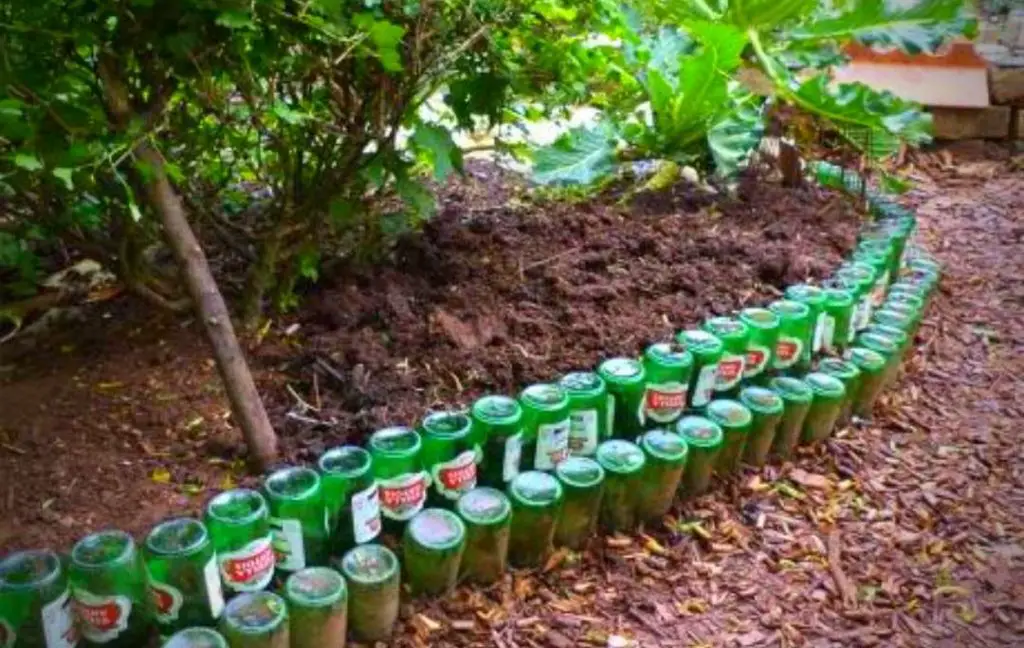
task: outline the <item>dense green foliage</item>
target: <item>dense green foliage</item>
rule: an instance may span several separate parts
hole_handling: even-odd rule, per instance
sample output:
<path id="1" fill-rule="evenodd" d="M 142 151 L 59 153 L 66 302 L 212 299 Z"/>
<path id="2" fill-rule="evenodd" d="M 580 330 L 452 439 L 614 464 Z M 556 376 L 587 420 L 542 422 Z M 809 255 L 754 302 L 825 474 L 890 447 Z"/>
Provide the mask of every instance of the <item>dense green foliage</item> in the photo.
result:
<path id="1" fill-rule="evenodd" d="M 819 2 L 812 0 L 655 0 L 640 3 L 616 36 L 623 46 L 607 56 L 616 63 L 604 69 L 625 69 L 634 82 L 612 104 L 602 106 L 601 122 L 572 132 L 535 155 L 538 181 L 567 184 L 593 181 L 607 176 L 619 164 L 640 159 L 682 162 L 726 176 L 734 175 L 758 144 L 771 108 L 786 105 L 811 116 L 844 140 L 846 145 L 873 160 L 889 157 L 903 144 L 917 145 L 930 141 L 930 118 L 920 107 L 861 84 L 838 84 L 831 82 L 827 67 L 841 59 L 842 46 L 852 41 L 897 48 L 912 53 L 931 52 L 953 37 L 970 31 L 974 24 L 961 0 L 924 0 L 909 10 L 888 9 L 884 0 L 857 2 Z M 760 80 L 758 97 L 736 81 L 742 78 Z"/>
<path id="2" fill-rule="evenodd" d="M 882 0 L 855 2 L 800 0 L 640 0 L 624 6 L 612 0 L 254 0 L 10 0 L 0 11 L 0 302 L 34 292 L 44 258 L 93 257 L 116 272 L 133 292 L 164 306 L 181 306 L 177 269 L 163 262 L 161 230 L 145 188 L 154 171 L 141 162 L 140 145 L 155 149 L 204 244 L 227 253 L 223 274 L 239 292 L 246 321 L 256 323 L 269 305 L 285 309 L 294 303 L 296 282 L 315 279 L 325 262 L 365 259 L 381 252 L 400 234 L 417 229 L 434 210 L 429 184 L 463 168 L 456 134 L 565 114 L 585 104 L 599 111 L 598 123 L 577 128 L 533 154 L 535 179 L 542 183 L 590 185 L 613 175 L 622 164 L 645 160 L 687 165 L 728 177 L 740 170 L 760 143 L 772 110 L 784 104 L 815 117 L 853 148 L 875 159 L 891 155 L 901 143 L 918 144 L 929 140 L 929 119 L 918 107 L 861 85 L 833 85 L 825 71 L 851 40 L 928 52 L 971 26 L 960 0 L 925 0 L 911 10 L 890 10 Z M 754 92 L 738 80 L 755 71 L 768 91 Z M 497 140 L 495 146 L 517 154 L 524 147 Z"/>

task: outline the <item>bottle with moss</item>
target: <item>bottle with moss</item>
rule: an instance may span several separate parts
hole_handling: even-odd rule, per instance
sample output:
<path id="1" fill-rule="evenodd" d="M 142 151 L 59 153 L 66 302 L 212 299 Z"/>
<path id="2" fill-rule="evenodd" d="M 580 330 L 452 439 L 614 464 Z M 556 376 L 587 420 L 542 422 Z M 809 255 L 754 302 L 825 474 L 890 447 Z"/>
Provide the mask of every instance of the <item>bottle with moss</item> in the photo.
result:
<path id="1" fill-rule="evenodd" d="M 639 445 L 645 456 L 645 462 L 642 474 L 642 490 L 638 508 L 638 514 L 641 521 L 650 522 L 659 520 L 670 510 L 678 490 L 688 457 L 688 448 L 684 439 L 676 432 L 666 429 L 655 429 L 647 432 L 640 438 Z"/>
<path id="2" fill-rule="evenodd" d="M 456 504 L 456 511 L 466 526 L 466 544 L 460 567 L 460 578 L 476 584 L 488 585 L 499 581 L 506 571 L 511 519 L 511 505 L 505 494 L 495 488 L 479 487 L 463 495 Z"/>
<path id="3" fill-rule="evenodd" d="M 466 527 L 458 516 L 447 509 L 427 508 L 422 511 L 407 524 L 402 544 L 403 560 L 407 583 L 414 596 L 427 595 L 440 596 L 449 593 L 457 583 L 466 541 Z"/>
<path id="4" fill-rule="evenodd" d="M 886 365 L 885 372 L 882 379 L 882 384 L 879 389 L 879 393 L 895 382 L 902 359 L 901 350 L 896 340 L 889 336 L 865 331 L 857 336 L 856 346 L 870 350 L 880 355 L 885 359 Z"/>
<path id="5" fill-rule="evenodd" d="M 855 396 L 851 410 L 852 415 L 862 419 L 868 419 L 872 416 L 875 403 L 885 386 L 887 362 L 885 357 L 872 349 L 861 347 L 853 347 L 847 351 L 848 361 L 856 366 L 860 372 L 860 387 Z"/>
<path id="6" fill-rule="evenodd" d="M 466 413 L 453 411 L 441 411 L 428 413 L 421 422 L 419 431 L 422 439 L 421 461 L 430 474 L 432 485 L 427 503 L 435 507 L 454 508 L 455 503 L 461 495 L 477 486 L 477 467 L 480 450 L 472 431 L 472 420 Z"/>
<path id="7" fill-rule="evenodd" d="M 828 374 L 817 372 L 813 372 L 804 376 L 804 381 L 808 384 L 813 393 L 812 402 L 804 422 L 802 437 L 802 443 L 807 444 L 822 442 L 831 436 L 840 413 L 846 394 L 842 381 Z"/>
<path id="8" fill-rule="evenodd" d="M 597 460 L 605 472 L 605 485 L 599 519 L 601 527 L 608 532 L 632 532 L 640 521 L 640 500 L 642 496 L 643 472 L 646 460 L 643 450 L 634 443 L 619 439 L 613 439 L 602 444 L 598 449 Z"/>
<path id="9" fill-rule="evenodd" d="M 161 648 L 229 648 L 227 641 L 218 631 L 207 627 L 189 627 L 177 632 L 164 642 Z"/>
<path id="10" fill-rule="evenodd" d="M 787 374 L 791 372 L 801 373 L 810 367 L 810 349 L 813 342 L 813 332 L 812 311 L 806 304 L 790 300 L 779 300 L 769 304 L 769 309 L 780 317 L 779 333 L 774 355 L 774 370 L 778 373 Z"/>
<path id="11" fill-rule="evenodd" d="M 400 586 L 401 582 L 399 561 L 393 552 L 385 546 L 371 543 L 355 547 L 344 556 L 341 562 L 342 572 L 347 582 L 348 596 L 348 617 L 349 629 L 353 638 L 365 643 L 386 642 L 391 638 L 398 618 L 400 606 Z"/>
<path id="12" fill-rule="evenodd" d="M 693 356 L 693 369 L 690 375 L 690 384 L 688 389 L 689 409 L 699 409 L 704 407 L 714 398 L 716 386 L 718 382 L 718 366 L 725 353 L 725 345 L 718 337 L 705 330 L 696 329 L 680 331 L 676 335 L 676 341 Z"/>
<path id="13" fill-rule="evenodd" d="M 861 384 L 861 372 L 855 364 L 838 358 L 824 358 L 818 362 L 817 371 L 836 377 L 843 383 L 846 394 L 836 424 L 840 428 L 844 426 L 850 421 L 853 405 L 856 400 Z"/>
<path id="14" fill-rule="evenodd" d="M 784 410 L 778 425 L 772 445 L 772 454 L 783 459 L 789 458 L 800 441 L 804 422 L 812 401 L 813 393 L 810 387 L 800 378 L 782 376 L 773 378 L 770 384 L 773 391 L 783 400 Z"/>
<path id="15" fill-rule="evenodd" d="M 369 438 L 367 446 L 372 456 L 372 470 L 378 485 L 383 531 L 395 538 L 400 538 L 408 521 L 425 507 L 428 494 L 430 477 L 423 467 L 422 458 L 422 440 L 418 432 L 403 426 L 393 426 L 376 431 Z"/>
<path id="16" fill-rule="evenodd" d="M 698 416 L 686 416 L 676 424 L 676 431 L 686 442 L 688 449 L 688 457 L 681 484 L 681 494 L 686 497 L 695 497 L 702 494 L 708 489 L 724 440 L 724 436 L 721 427 L 707 418 Z"/>
<path id="17" fill-rule="evenodd" d="M 322 567 L 310 567 L 290 575 L 285 585 L 285 595 L 289 609 L 290 648 L 344 648 L 346 643 L 347 623 L 347 589 L 343 577 L 333 569 Z"/>
<path id="18" fill-rule="evenodd" d="M 540 383 L 528 386 L 520 393 L 519 401 L 523 409 L 523 455 L 520 466 L 524 469 L 541 470 L 551 470 L 569 455 L 570 414 L 570 402 L 567 394 L 559 385 L 551 383 Z"/>
<path id="19" fill-rule="evenodd" d="M 753 384 L 764 384 L 770 377 L 770 371 L 774 362 L 774 355 L 778 340 L 779 330 L 781 323 L 779 316 L 766 308 L 747 308 L 740 312 L 739 320 L 747 326 L 749 332 L 743 377 L 744 381 Z"/>
<path id="20" fill-rule="evenodd" d="M 555 534 L 555 544 L 575 550 L 583 549 L 590 537 L 596 533 L 604 487 L 605 474 L 600 464 L 593 459 L 585 457 L 573 457 L 556 467 L 556 477 L 562 485 L 564 493 L 564 503 Z"/>
<path id="21" fill-rule="evenodd" d="M 276 568 L 284 577 L 307 566 L 328 564 L 328 550 L 327 511 L 324 503 L 319 475 L 313 469 L 306 467 L 289 467 L 273 472 L 264 481 L 264 490 L 270 510 L 270 523 L 276 560 Z"/>
<path id="22" fill-rule="evenodd" d="M 796 284 L 786 288 L 784 297 L 788 300 L 805 304 L 810 309 L 810 322 L 811 330 L 810 343 L 803 348 L 801 362 L 804 366 L 810 367 L 812 356 L 822 350 L 824 339 L 828 331 L 830 320 L 826 307 L 827 298 L 822 288 L 808 284 Z"/>
<path id="23" fill-rule="evenodd" d="M 635 438 L 642 433 L 644 426 L 641 416 L 646 388 L 646 373 L 643 365 L 637 359 L 620 357 L 602 361 L 598 368 L 598 373 L 605 382 L 608 395 L 606 413 L 611 438 Z"/>
<path id="24" fill-rule="evenodd" d="M 825 319 L 821 342 L 823 351 L 827 353 L 842 353 L 854 339 L 855 334 L 854 321 L 855 297 L 852 291 L 844 287 L 835 286 L 824 289 L 825 300 L 824 307 Z"/>
<path id="25" fill-rule="evenodd" d="M 290 648 L 290 639 L 287 604 L 279 595 L 267 591 L 242 593 L 227 603 L 220 624 L 220 631 L 227 641 L 230 648 Z"/>
<path id="26" fill-rule="evenodd" d="M 478 468 L 478 482 L 482 485 L 502 489 L 519 473 L 522 454 L 523 435 L 522 430 L 523 410 L 517 400 L 503 395 L 487 395 L 474 402 L 470 414 L 473 421 L 473 434 L 476 442 L 482 450 L 482 460 Z"/>
<path id="27" fill-rule="evenodd" d="M 581 371 L 568 373 L 560 379 L 559 384 L 569 397 L 570 411 L 569 454 L 575 456 L 593 456 L 599 443 L 611 436 L 610 422 L 608 418 L 608 395 L 604 380 L 595 372 Z"/>
<path id="28" fill-rule="evenodd" d="M 554 536 L 561 514 L 564 497 L 563 490 L 558 480 L 550 474 L 538 471 L 527 471 L 519 475 L 509 486 L 508 492 L 513 511 L 513 521 L 509 541 L 509 562 L 514 566 L 524 568 L 543 566 L 552 549 Z"/>
<path id="29" fill-rule="evenodd" d="M 73 648 L 78 641 L 67 578 L 58 555 L 51 550 L 24 550 L 7 555 L 0 562 L 0 646 L 15 648 Z"/>
<path id="30" fill-rule="evenodd" d="M 742 390 L 740 396 L 740 402 L 751 411 L 752 419 L 750 430 L 744 452 L 743 461 L 752 466 L 760 467 L 764 465 L 772 447 L 778 427 L 784 412 L 784 404 L 781 398 L 771 389 L 757 386 L 749 386 Z"/>
<path id="31" fill-rule="evenodd" d="M 723 440 L 722 449 L 717 459 L 715 470 L 720 476 L 726 476 L 739 470 L 749 435 L 753 419 L 750 410 L 739 401 L 728 399 L 720 399 L 709 404 L 706 413 L 707 418 L 719 426 L 723 433 Z"/>

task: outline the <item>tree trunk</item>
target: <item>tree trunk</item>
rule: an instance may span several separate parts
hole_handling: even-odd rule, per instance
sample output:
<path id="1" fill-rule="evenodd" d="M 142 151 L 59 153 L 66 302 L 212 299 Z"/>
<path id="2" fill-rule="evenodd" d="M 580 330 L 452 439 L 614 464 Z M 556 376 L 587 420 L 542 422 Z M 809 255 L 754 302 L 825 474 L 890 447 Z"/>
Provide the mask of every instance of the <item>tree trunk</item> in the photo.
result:
<path id="1" fill-rule="evenodd" d="M 145 142 L 135 150 L 139 159 L 149 166 L 149 176 L 146 180 L 145 189 L 150 206 L 159 214 L 166 235 L 175 255 L 182 267 L 189 293 L 195 305 L 213 349 L 215 358 L 231 404 L 234 417 L 240 426 L 254 460 L 260 469 L 265 469 L 277 459 L 277 439 L 266 412 L 234 330 L 227 307 L 209 268 L 206 257 L 187 220 L 179 200 L 165 174 L 162 157 Z"/>
<path id="2" fill-rule="evenodd" d="M 165 234 L 180 265 L 189 293 L 210 342 L 237 423 L 241 428 L 250 452 L 252 462 L 262 471 L 277 459 L 277 437 L 271 425 L 234 330 L 227 307 L 211 272 L 205 255 L 189 224 L 179 198 L 168 180 L 162 156 L 150 144 L 148 140 L 144 139 L 133 149 L 138 163 L 147 167 L 147 172 L 140 180 L 150 205 L 160 218 Z M 118 61 L 108 52 L 101 52 L 97 62 L 97 74 L 102 82 L 109 116 L 114 126 L 123 129 L 135 115 L 128 90 L 119 72 Z"/>

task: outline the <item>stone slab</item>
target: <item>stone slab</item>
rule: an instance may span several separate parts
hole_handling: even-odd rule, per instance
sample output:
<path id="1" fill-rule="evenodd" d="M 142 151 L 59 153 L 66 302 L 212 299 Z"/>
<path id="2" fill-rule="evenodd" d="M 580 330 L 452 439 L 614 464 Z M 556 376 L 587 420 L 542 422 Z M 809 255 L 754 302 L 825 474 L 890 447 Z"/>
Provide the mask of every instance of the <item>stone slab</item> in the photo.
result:
<path id="1" fill-rule="evenodd" d="M 1006 68 L 994 67 L 989 69 L 989 84 L 992 103 L 999 105 L 1005 105 L 1024 106 L 1024 67 Z"/>
<path id="2" fill-rule="evenodd" d="M 934 121 L 934 132 L 936 139 L 945 140 L 978 139 L 1005 139 L 1009 136 L 1012 108 L 1008 106 L 991 106 L 977 109 L 937 107 L 931 110 Z"/>

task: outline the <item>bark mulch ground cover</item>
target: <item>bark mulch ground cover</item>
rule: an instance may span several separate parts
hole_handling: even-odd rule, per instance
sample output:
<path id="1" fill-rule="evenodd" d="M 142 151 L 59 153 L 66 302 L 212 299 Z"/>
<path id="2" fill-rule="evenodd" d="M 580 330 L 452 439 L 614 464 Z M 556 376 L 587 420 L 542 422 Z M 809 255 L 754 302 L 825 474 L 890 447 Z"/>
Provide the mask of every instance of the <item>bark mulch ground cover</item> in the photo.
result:
<path id="1" fill-rule="evenodd" d="M 874 420 L 842 431 L 821 448 L 801 452 L 794 462 L 746 472 L 636 536 L 596 538 L 584 552 L 557 552 L 541 572 L 515 572 L 491 589 L 463 588 L 442 601 L 406 602 L 397 646 L 860 646 L 1020 645 L 1024 638 L 1024 472 L 1016 434 L 1024 390 L 1022 246 L 1024 239 L 1024 172 L 996 151 L 941 152 L 918 157 L 920 186 L 909 198 L 919 209 L 925 241 L 948 268 L 898 388 L 885 397 Z M 251 352 L 291 459 L 303 460 L 344 439 L 353 440 L 384 423 L 411 422 L 433 405 L 466 403 L 484 390 L 507 391 L 617 353 L 634 353 L 646 342 L 711 314 L 774 298 L 785 284 L 824 275 L 850 246 L 857 222 L 841 201 L 813 189 L 796 196 L 766 184 L 751 185 L 731 204 L 684 193 L 623 207 L 608 199 L 572 205 L 528 201 L 511 181 L 476 168 L 477 179 L 446 189 L 443 212 L 419 241 L 410 241 L 374 272 L 341 274 L 312 297 L 310 308 L 278 326 Z M 163 515 L 196 511 L 213 490 L 239 481 L 237 439 L 224 419 L 225 405 L 201 340 L 191 327 L 114 305 L 100 333 L 53 339 L 41 360 L 19 361 L 0 392 L 0 551 L 41 543 L 62 548 L 92 527 L 116 525 L 139 534 Z"/>

